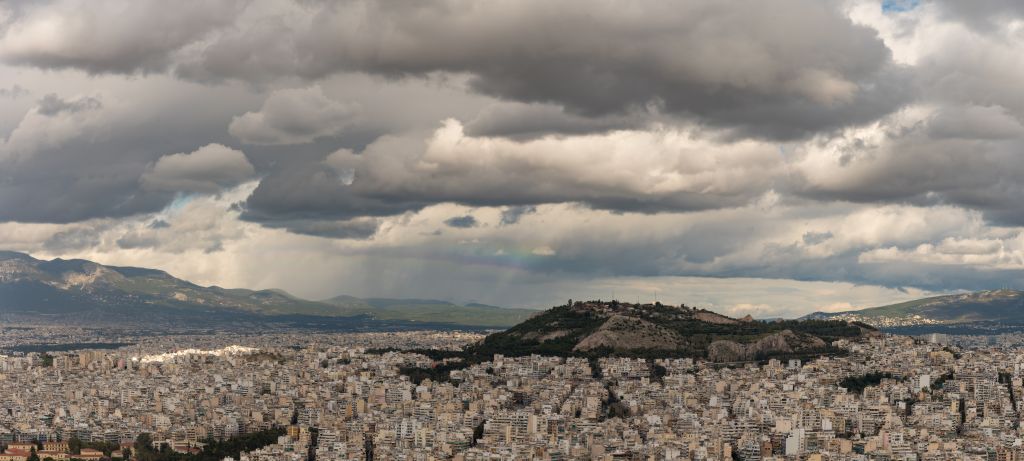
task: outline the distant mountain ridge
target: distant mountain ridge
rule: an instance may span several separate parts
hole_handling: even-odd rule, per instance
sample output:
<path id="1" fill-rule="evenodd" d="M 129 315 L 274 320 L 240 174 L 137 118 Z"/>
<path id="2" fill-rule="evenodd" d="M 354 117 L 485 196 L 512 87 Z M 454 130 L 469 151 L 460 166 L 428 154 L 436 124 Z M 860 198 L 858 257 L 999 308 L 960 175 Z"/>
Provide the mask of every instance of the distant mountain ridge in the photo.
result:
<path id="1" fill-rule="evenodd" d="M 817 312 L 810 314 L 804 318 L 825 319 L 834 319 L 838 318 L 858 320 L 877 326 L 902 326 L 944 324 L 961 324 L 977 322 L 999 322 L 1024 324 L 1024 291 L 1005 289 L 938 296 L 866 309 L 827 313 Z"/>
<path id="2" fill-rule="evenodd" d="M 40 260 L 23 253 L 0 251 L 0 313 L 27 315 L 94 315 L 187 314 L 192 317 L 203 312 L 268 316 L 293 315 L 332 317 L 365 316 L 382 319 L 434 322 L 486 327 L 511 326 L 537 312 L 529 309 L 509 309 L 473 304 L 464 306 L 444 301 L 416 299 L 412 300 L 379 298 L 363 299 L 344 295 L 321 301 L 305 300 L 278 289 L 252 290 L 202 286 L 176 278 L 161 270 L 133 267 L 108 266 L 81 259 Z"/>

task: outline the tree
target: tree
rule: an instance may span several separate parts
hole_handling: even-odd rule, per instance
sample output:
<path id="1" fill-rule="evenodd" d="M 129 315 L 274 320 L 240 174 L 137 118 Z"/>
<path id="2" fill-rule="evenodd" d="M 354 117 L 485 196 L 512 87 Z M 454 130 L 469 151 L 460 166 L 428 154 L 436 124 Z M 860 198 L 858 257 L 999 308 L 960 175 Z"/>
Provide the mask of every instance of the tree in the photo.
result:
<path id="1" fill-rule="evenodd" d="M 652 360 L 651 361 L 651 380 L 654 382 L 663 382 L 663 378 L 667 375 L 667 369 L 663 366 L 659 365 Z"/>
<path id="2" fill-rule="evenodd" d="M 28 461 L 40 461 L 40 459 L 36 451 L 36 447 L 35 449 L 34 445 L 31 449 L 30 456 L 28 457 Z"/>
<path id="3" fill-rule="evenodd" d="M 480 422 L 480 424 L 474 428 L 473 437 L 470 443 L 470 446 L 476 446 L 478 440 L 482 439 L 484 432 L 486 420 Z"/>
<path id="4" fill-rule="evenodd" d="M 146 453 L 152 451 L 152 436 L 148 433 L 140 433 L 137 437 L 134 446 L 136 453 Z"/>
<path id="5" fill-rule="evenodd" d="M 77 437 L 72 436 L 68 442 L 69 446 L 69 450 L 71 454 L 80 454 L 83 447 L 83 442 Z"/>

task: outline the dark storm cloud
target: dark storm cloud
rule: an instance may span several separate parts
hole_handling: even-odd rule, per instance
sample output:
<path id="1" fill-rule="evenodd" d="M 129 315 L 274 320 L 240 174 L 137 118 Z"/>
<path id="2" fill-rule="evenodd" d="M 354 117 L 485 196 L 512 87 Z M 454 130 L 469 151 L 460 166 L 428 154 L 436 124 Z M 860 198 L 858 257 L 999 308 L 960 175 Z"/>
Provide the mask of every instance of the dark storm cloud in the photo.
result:
<path id="1" fill-rule="evenodd" d="M 112 217 L 124 217 L 144 212 L 160 210 L 170 199 L 169 195 L 137 194 L 137 178 L 144 166 L 127 164 L 119 166 L 105 165 L 101 168 L 84 167 L 76 173 L 63 170 L 47 171 L 24 167 L 17 168 L 18 176 L 10 175 L 0 178 L 0 221 L 48 222 L 69 223 L 101 216 Z"/>
<path id="2" fill-rule="evenodd" d="M 141 213 L 159 211 L 172 201 L 177 190 L 194 191 L 201 188 L 209 192 L 209 184 L 233 184 L 245 174 L 245 161 L 179 164 L 153 169 L 166 154 L 196 151 L 196 139 L 216 140 L 228 138 L 223 125 L 218 126 L 210 120 L 223 120 L 238 112 L 236 98 L 224 90 L 194 88 L 170 95 L 137 81 L 138 88 L 128 88 L 133 97 L 75 97 L 48 95 L 28 110 L 0 148 L 0 221 L 68 223 L 101 217 L 126 217 Z M 185 116 L 187 109 L 194 109 L 215 92 L 221 99 L 207 110 Z M 164 185 L 177 184 L 180 188 L 142 187 L 140 180 L 147 172 Z"/>
<path id="3" fill-rule="evenodd" d="M 387 76 L 422 76 L 437 72 L 471 75 L 470 87 L 480 93 L 527 103 L 556 103 L 577 117 L 599 118 L 651 110 L 700 119 L 701 123 L 737 130 L 739 134 L 779 138 L 792 138 L 872 120 L 902 105 L 909 97 L 906 74 L 892 63 L 889 51 L 872 30 L 852 23 L 833 1 L 787 0 L 772 3 L 710 0 L 647 1 L 625 8 L 617 2 L 520 0 L 481 3 L 464 0 L 433 0 L 421 2 L 355 1 L 276 6 L 293 15 L 267 14 L 225 27 L 239 13 L 239 2 L 187 2 L 167 11 L 161 2 L 132 2 L 130 7 L 112 8 L 106 2 L 87 10 L 84 3 L 69 1 L 40 7 L 17 19 L 0 40 L 0 54 L 6 61 L 44 67 L 77 67 L 92 72 L 134 72 L 174 67 L 178 76 L 213 82 L 231 78 L 252 81 L 297 77 L 316 79 L 340 72 L 365 72 Z M 36 31 L 49 21 L 74 23 L 59 41 L 45 41 Z M 588 129 L 586 122 L 568 119 L 568 130 Z"/>
<path id="4" fill-rule="evenodd" d="M 615 129 L 636 128 L 643 126 L 648 118 L 645 113 L 622 116 L 588 117 L 576 114 L 567 113 L 559 106 L 539 104 L 505 103 L 491 106 L 482 111 L 479 116 L 465 125 L 467 134 L 474 136 L 504 136 L 519 139 L 524 139 L 553 134 L 583 134 L 603 132 Z"/>
<path id="5" fill-rule="evenodd" d="M 447 226 L 455 228 L 471 228 L 476 227 L 478 223 L 475 217 L 471 215 L 465 215 L 463 216 L 458 216 L 450 218 L 444 221 Z"/>
<path id="6" fill-rule="evenodd" d="M 472 74 L 471 87 L 479 92 L 511 100 L 534 103 L 556 102 L 575 114 L 596 117 L 648 108 L 700 118 L 703 122 L 761 136 L 788 138 L 870 120 L 894 109 L 907 99 L 905 75 L 891 64 L 889 52 L 872 30 L 854 25 L 838 11 L 837 3 L 799 0 L 768 3 L 700 0 L 647 3 L 624 10 L 618 3 L 582 1 L 561 2 L 529 1 L 478 3 L 461 0 L 434 0 L 426 2 L 347 2 L 323 4 L 307 28 L 276 33 L 278 43 L 265 49 L 256 48 L 263 40 L 241 40 L 234 37 L 255 33 L 248 29 L 229 32 L 206 48 L 197 60 L 182 65 L 189 72 L 244 79 L 288 69 L 290 74 L 316 78 L 342 70 L 369 72 L 390 76 L 421 75 L 439 71 Z M 229 66 L 220 61 L 254 54 L 268 65 L 255 70 L 251 61 Z"/>
<path id="7" fill-rule="evenodd" d="M 348 220 L 353 218 L 391 216 L 426 207 L 428 202 L 413 199 L 401 200 L 362 196 L 354 193 L 332 168 L 317 164 L 305 164 L 279 171 L 263 178 L 244 206 L 243 219 L 269 224 L 278 223 L 283 226 L 296 220 Z"/>
<path id="8" fill-rule="evenodd" d="M 881 137 L 872 135 L 869 140 L 853 134 L 845 138 L 836 138 L 820 152 L 812 150 L 791 183 L 794 193 L 816 200 L 833 199 L 869 203 L 912 203 L 924 206 L 939 204 L 953 204 L 984 211 L 988 217 L 1002 223 L 1024 224 L 1024 184 L 1020 180 L 1024 172 L 1024 162 L 1019 161 L 1019 153 L 1024 147 L 1024 128 L 1017 119 L 999 107 L 951 106 L 940 110 L 930 117 L 906 126 L 895 122 L 883 124 Z M 825 155 L 832 149 L 842 154 L 834 156 Z"/>
<path id="9" fill-rule="evenodd" d="M 267 228 L 284 229 L 295 234 L 306 235 L 336 239 L 352 239 L 357 240 L 368 239 L 374 236 L 380 226 L 380 220 L 372 218 L 357 218 L 343 221 L 316 219 L 305 220 L 299 219 L 289 220 L 264 221 L 260 223 Z"/>
<path id="10" fill-rule="evenodd" d="M 374 237 L 381 223 L 380 219 L 374 218 L 353 218 L 344 220 L 320 219 L 281 219 L 260 221 L 261 225 L 271 228 L 282 228 L 291 233 L 304 236 L 323 237 L 331 239 L 358 240 L 365 240 Z"/>

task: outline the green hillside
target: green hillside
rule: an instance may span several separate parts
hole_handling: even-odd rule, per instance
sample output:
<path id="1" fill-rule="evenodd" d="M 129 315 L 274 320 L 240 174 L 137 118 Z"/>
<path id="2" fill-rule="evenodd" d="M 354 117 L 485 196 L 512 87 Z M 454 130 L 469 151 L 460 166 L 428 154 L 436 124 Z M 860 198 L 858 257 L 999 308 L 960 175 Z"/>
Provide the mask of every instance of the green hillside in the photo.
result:
<path id="1" fill-rule="evenodd" d="M 765 322 L 748 319 L 733 319 L 710 311 L 658 304 L 637 304 L 591 301 L 557 306 L 507 330 L 489 335 L 482 343 L 470 349 L 471 353 L 486 357 L 496 353 L 510 356 L 535 354 L 566 356 L 600 356 L 609 355 L 653 357 L 683 357 L 706 358 L 716 361 L 735 361 L 758 360 L 773 357 L 809 356 L 833 352 L 831 342 L 838 339 L 859 337 L 874 330 L 843 321 L 825 320 L 796 320 Z"/>

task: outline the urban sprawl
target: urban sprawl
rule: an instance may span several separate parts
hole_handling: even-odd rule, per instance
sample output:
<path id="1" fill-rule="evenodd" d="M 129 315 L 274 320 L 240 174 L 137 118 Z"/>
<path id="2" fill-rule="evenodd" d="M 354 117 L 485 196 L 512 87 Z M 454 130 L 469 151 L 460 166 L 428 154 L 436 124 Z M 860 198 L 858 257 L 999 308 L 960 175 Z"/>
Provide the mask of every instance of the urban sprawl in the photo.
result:
<path id="1" fill-rule="evenodd" d="M 847 354 L 810 360 L 777 360 L 727 367 L 692 359 L 569 358 L 492 356 L 491 360 L 450 371 L 445 378 L 411 380 L 401 371 L 415 368 L 430 369 L 445 364 L 418 353 L 393 351 L 415 349 L 455 350 L 482 338 L 481 334 L 458 332 L 237 334 L 112 337 L 97 331 L 74 331 L 51 327 L 3 328 L 1 344 L 70 337 L 126 347 L 55 352 L 10 352 L 0 359 L 0 460 L 55 459 L 94 459 L 130 457 L 142 434 L 155 451 L 199 452 L 206 443 L 261 431 L 280 430 L 275 442 L 240 454 L 238 461 L 321 460 L 917 460 L 1024 460 L 1019 411 L 1024 403 L 1024 342 L 1015 334 L 986 339 L 934 336 L 918 338 L 886 335 L 855 341 L 836 341 Z M 73 449 L 71 442 L 119 447 L 113 450 Z"/>

